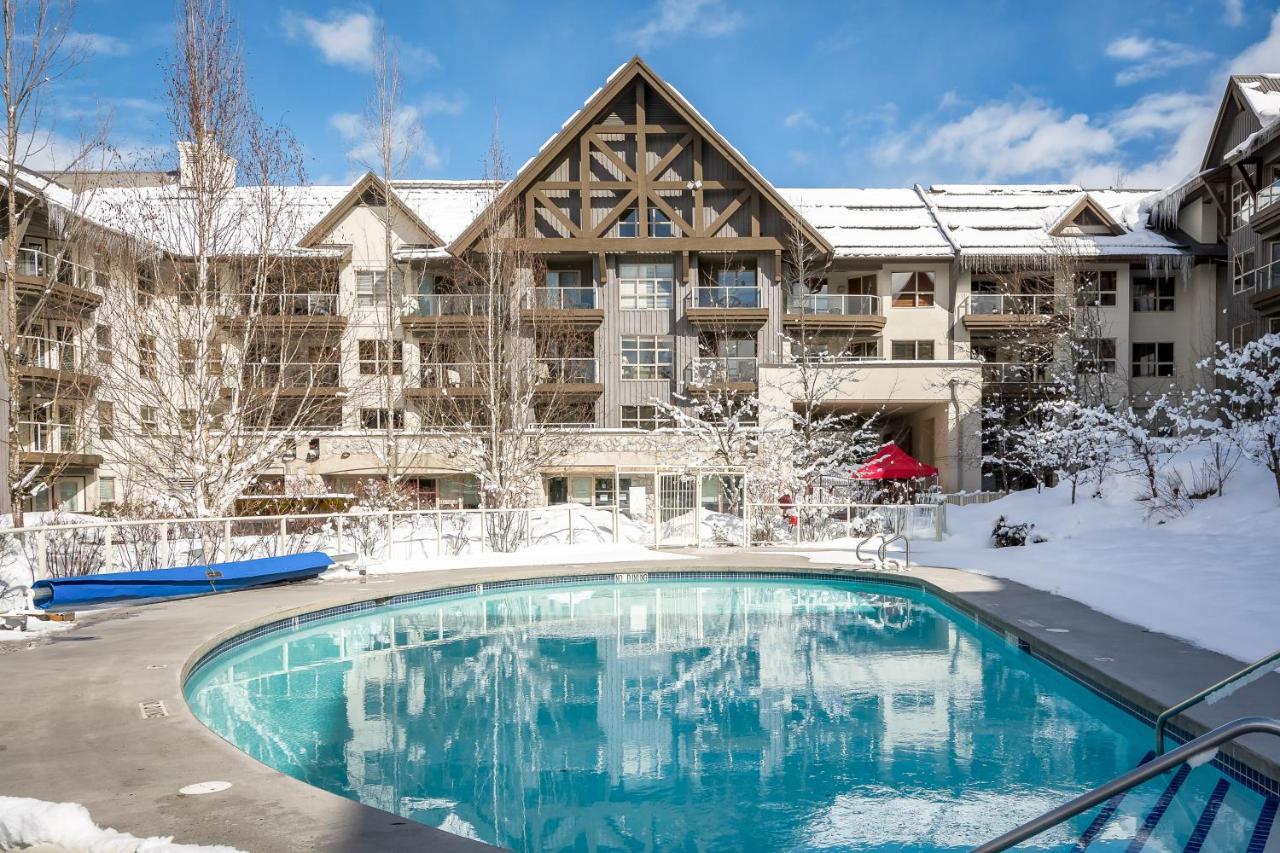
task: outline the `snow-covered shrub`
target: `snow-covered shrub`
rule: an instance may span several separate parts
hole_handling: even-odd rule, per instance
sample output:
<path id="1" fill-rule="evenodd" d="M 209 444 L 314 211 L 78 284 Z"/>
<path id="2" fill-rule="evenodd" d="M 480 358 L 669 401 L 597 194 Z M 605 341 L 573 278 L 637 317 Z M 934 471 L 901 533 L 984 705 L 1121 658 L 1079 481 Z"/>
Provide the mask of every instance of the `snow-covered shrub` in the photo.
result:
<path id="1" fill-rule="evenodd" d="M 46 531 L 40 534 L 26 534 L 21 537 L 24 552 L 34 578 L 39 561 L 40 541 L 44 541 L 45 561 L 47 577 L 55 578 L 87 576 L 99 572 L 103 564 L 105 542 L 101 528 L 78 528 L 74 529 Z M 51 525 L 75 524 L 78 520 L 55 511 L 45 523 Z"/>
<path id="2" fill-rule="evenodd" d="M 1024 546 L 1028 540 L 1037 541 L 1033 538 L 1031 532 L 1034 528 L 1034 524 L 1028 523 L 1017 523 L 1009 522 L 1004 515 L 1000 515 L 993 526 L 992 537 L 993 544 L 997 548 Z"/>
<path id="3" fill-rule="evenodd" d="M 1222 428 L 1222 434 L 1237 447 L 1244 457 L 1265 467 L 1272 473 L 1278 495 L 1280 495 L 1280 333 L 1271 333 L 1236 350 L 1222 344 L 1219 356 L 1202 364 L 1213 367 L 1218 384 L 1213 400 Z"/>

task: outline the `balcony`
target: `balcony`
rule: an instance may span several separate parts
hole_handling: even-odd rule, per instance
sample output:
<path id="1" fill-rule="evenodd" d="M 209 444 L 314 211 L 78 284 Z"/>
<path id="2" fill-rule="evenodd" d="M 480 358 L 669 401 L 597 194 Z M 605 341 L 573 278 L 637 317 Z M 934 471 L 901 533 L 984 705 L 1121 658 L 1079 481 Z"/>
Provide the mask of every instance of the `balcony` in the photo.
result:
<path id="1" fill-rule="evenodd" d="M 18 293 L 39 297 L 49 297 L 79 309 L 92 309 L 100 304 L 107 288 L 108 278 L 105 273 L 33 248 L 19 248 L 13 279 Z"/>
<path id="2" fill-rule="evenodd" d="M 293 328 L 321 329 L 326 328 L 340 329 L 346 326 L 347 318 L 339 313 L 338 293 L 319 291 L 289 293 L 273 293 L 239 297 L 234 300 L 230 312 L 224 321 L 233 326 L 242 323 L 251 315 L 262 325 L 276 324 Z"/>
<path id="3" fill-rule="evenodd" d="M 39 465 L 72 465 L 93 466 L 100 465 L 103 460 L 101 455 L 86 452 L 84 434 L 74 424 L 62 424 L 37 421 L 20 421 L 18 435 L 21 460 L 24 464 Z"/>
<path id="4" fill-rule="evenodd" d="M 1280 231 L 1280 196 L 1280 180 L 1259 191 L 1252 203 L 1252 215 L 1248 218 L 1248 223 L 1255 233 L 1261 236 L 1270 237 Z"/>
<path id="5" fill-rule="evenodd" d="M 34 336 L 20 336 L 17 357 L 20 376 L 25 380 L 45 386 L 57 386 L 61 388 L 77 388 L 86 390 L 98 384 L 100 378 L 92 373 L 80 347 L 75 341 Z"/>
<path id="6" fill-rule="evenodd" d="M 698 285 L 689 293 L 686 315 L 690 322 L 720 325 L 755 327 L 763 325 L 768 320 L 768 309 L 764 305 L 759 287 L 746 285 L 723 286 L 719 285 Z"/>
<path id="7" fill-rule="evenodd" d="M 684 386 L 690 390 L 714 390 L 751 391 L 756 388 L 758 371 L 758 359 L 753 357 L 729 356 L 731 357 L 706 357 L 693 359 L 685 369 L 684 376 Z"/>
<path id="8" fill-rule="evenodd" d="M 1059 297 L 1055 294 L 1002 294 L 976 293 L 969 296 L 963 306 L 963 322 L 969 330 L 996 330 L 1022 326 L 1046 325 L 1059 311 Z"/>
<path id="9" fill-rule="evenodd" d="M 808 293 L 789 297 L 784 322 L 788 326 L 818 331 L 827 330 L 867 333 L 876 333 L 883 329 L 886 321 L 883 313 L 881 297 L 869 294 L 844 294 Z"/>
<path id="10" fill-rule="evenodd" d="M 245 387 L 263 389 L 278 389 L 281 397 L 318 396 L 333 396 L 342 393 L 340 364 L 336 362 L 253 362 L 242 365 L 241 376 Z"/>
<path id="11" fill-rule="evenodd" d="M 582 394 L 600 394 L 605 389 L 599 379 L 598 360 L 592 357 L 571 357 L 569 358 L 550 358 L 540 359 L 538 365 L 538 381 L 539 391 L 543 393 Z"/>
<path id="12" fill-rule="evenodd" d="M 489 296 L 481 293 L 446 293 L 442 294 L 420 294 L 408 297 L 402 303 L 401 323 L 407 330 L 417 332 L 432 331 L 440 329 L 466 329 L 478 318 L 484 317 L 489 309 Z"/>
<path id="13" fill-rule="evenodd" d="M 1280 310 L 1280 261 L 1276 261 L 1268 265 L 1257 268 L 1246 276 L 1246 282 L 1251 280 L 1253 291 L 1249 301 L 1251 306 L 1260 313 L 1267 314 Z"/>
<path id="14" fill-rule="evenodd" d="M 1052 381 L 1052 371 L 1053 365 L 1044 363 L 1010 362 L 987 362 L 982 365 L 982 375 L 984 384 L 1024 385 L 1048 383 Z"/>
<path id="15" fill-rule="evenodd" d="M 575 324 L 594 325 L 603 321 L 604 312 L 598 301 L 596 288 L 589 286 L 574 286 L 572 287 L 538 287 L 527 293 L 524 305 L 524 312 L 530 317 L 557 320 Z"/>

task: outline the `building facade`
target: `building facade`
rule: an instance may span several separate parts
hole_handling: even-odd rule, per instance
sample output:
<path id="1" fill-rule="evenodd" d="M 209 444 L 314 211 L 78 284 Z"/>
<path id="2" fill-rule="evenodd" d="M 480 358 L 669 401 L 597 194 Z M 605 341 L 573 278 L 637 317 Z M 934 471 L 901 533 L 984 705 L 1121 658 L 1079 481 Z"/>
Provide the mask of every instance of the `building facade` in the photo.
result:
<path id="1" fill-rule="evenodd" d="M 705 463 L 709 450 L 665 423 L 661 405 L 723 389 L 760 398 L 760 428 L 799 399 L 797 359 L 820 362 L 832 375 L 820 403 L 831 411 L 875 416 L 884 436 L 939 470 L 943 490 L 975 490 L 994 482 L 982 463 L 982 410 L 991 402 L 1031 396 L 1070 373 L 1102 375 L 1108 400 L 1138 404 L 1209 381 L 1199 363 L 1222 340 L 1238 343 L 1278 327 L 1280 291 L 1270 272 L 1280 253 L 1280 132 L 1274 132 L 1273 78 L 1232 77 L 1202 173 L 1170 190 L 1088 189 L 1073 185 L 940 185 L 890 189 L 777 189 L 681 95 L 638 58 L 619 68 L 509 182 L 380 179 L 369 173 L 350 186 L 289 188 L 296 219 L 281 253 L 308 266 L 268 301 L 286 348 L 229 354 L 228 384 L 263 374 L 327 402 L 294 427 L 298 445 L 268 466 L 264 478 L 303 477 L 340 493 L 387 469 L 380 435 L 414 436 L 413 478 L 429 501 L 466 506 L 478 502 L 476 485 L 447 452 L 432 450 L 432 400 L 465 398 L 472 373 L 456 343 L 475 318 L 477 294 L 459 285 L 458 264 L 484 247 L 493 204 L 513 210 L 531 258 L 522 306 L 557 323 L 562 342 L 538 355 L 563 402 L 542 426 L 572 434 L 569 449 L 543 473 L 544 500 L 612 503 L 619 470 Z M 140 344 L 120 339 L 100 306 L 116 290 L 139 293 L 137 272 L 109 268 L 79 246 L 70 249 L 37 220 L 9 278 L 42 293 L 23 330 L 31 365 L 23 371 L 24 463 L 45 467 L 51 487 L 30 499 L 30 507 L 90 511 L 135 489 L 181 489 L 183 483 L 140 484 L 119 451 L 95 441 L 138 401 L 107 386 L 80 395 L 98 381 L 88 365 Z M 108 230 L 128 230 L 106 212 L 141 189 L 163 196 L 183 175 L 147 174 L 98 186 L 78 214 Z M 53 187 L 65 209 L 88 178 L 61 176 Z M 378 381 L 388 372 L 398 377 L 392 392 Z"/>

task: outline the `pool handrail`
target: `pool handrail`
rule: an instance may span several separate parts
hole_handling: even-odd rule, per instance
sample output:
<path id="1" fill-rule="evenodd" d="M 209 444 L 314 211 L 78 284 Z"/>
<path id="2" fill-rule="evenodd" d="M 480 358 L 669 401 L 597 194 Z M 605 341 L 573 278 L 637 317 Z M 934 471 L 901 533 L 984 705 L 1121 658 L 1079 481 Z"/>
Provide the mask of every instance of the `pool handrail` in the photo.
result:
<path id="1" fill-rule="evenodd" d="M 999 853 L 1054 827 L 1185 762 L 1215 751 L 1225 743 L 1250 734 L 1267 734 L 1280 737 L 1280 721 L 1273 718 L 1255 716 L 1236 719 L 1147 762 L 981 845 L 974 847 L 971 853 Z"/>
<path id="2" fill-rule="evenodd" d="M 905 534 L 899 533 L 882 540 L 878 553 L 881 567 L 885 567 L 888 563 L 888 559 L 887 555 L 889 546 L 898 540 L 902 540 L 904 544 L 904 562 L 902 566 L 903 572 L 910 568 L 910 540 Z"/>
<path id="3" fill-rule="evenodd" d="M 1170 719 L 1202 701 L 1209 700 L 1210 704 L 1225 696 L 1213 697 L 1216 693 L 1230 686 L 1232 692 L 1245 685 L 1236 683 L 1257 672 L 1255 678 L 1267 674 L 1259 671 L 1280 662 L 1280 650 L 1277 650 L 1207 688 L 1168 708 L 1157 717 L 1155 723 L 1155 755 L 1162 755 L 1164 751 L 1164 733 Z"/>

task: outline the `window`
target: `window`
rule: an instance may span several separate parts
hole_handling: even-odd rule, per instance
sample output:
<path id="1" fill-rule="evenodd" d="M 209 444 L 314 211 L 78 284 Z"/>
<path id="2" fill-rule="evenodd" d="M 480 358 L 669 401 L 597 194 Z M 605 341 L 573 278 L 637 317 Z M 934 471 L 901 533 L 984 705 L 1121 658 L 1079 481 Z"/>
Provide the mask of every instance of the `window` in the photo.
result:
<path id="1" fill-rule="evenodd" d="M 157 408 L 150 406 L 141 406 L 139 412 L 139 420 L 141 431 L 143 435 L 153 436 L 157 434 L 159 430 L 158 413 Z"/>
<path id="2" fill-rule="evenodd" d="M 1252 291 L 1255 286 L 1255 268 L 1256 264 L 1254 251 L 1250 250 L 1236 254 L 1233 264 L 1233 293 L 1238 294 Z"/>
<path id="3" fill-rule="evenodd" d="M 577 270 L 560 270 L 548 269 L 546 272 L 546 287 L 553 288 L 559 287 L 564 288 L 571 287 L 575 288 L 581 286 L 581 273 Z"/>
<path id="4" fill-rule="evenodd" d="M 1174 343 L 1133 343 L 1132 348 L 1132 377 L 1170 377 L 1174 375 Z"/>
<path id="5" fill-rule="evenodd" d="M 358 340 L 359 371 L 361 375 L 380 375 L 385 373 L 389 366 L 391 374 L 401 375 L 403 363 L 403 342 L 371 339 Z"/>
<path id="6" fill-rule="evenodd" d="M 793 362 L 829 362 L 858 361 L 879 358 L 879 338 L 851 339 L 845 333 L 818 333 L 792 343 L 791 352 Z"/>
<path id="7" fill-rule="evenodd" d="M 393 429 L 404 429 L 404 411 L 397 409 L 390 410 L 379 408 L 361 408 L 360 413 L 360 420 L 362 429 L 385 429 L 389 426 Z"/>
<path id="8" fill-rule="evenodd" d="M 1085 271 L 1076 275 L 1077 293 L 1077 304 L 1082 307 L 1113 307 L 1117 305 L 1117 273 L 1113 271 Z"/>
<path id="9" fill-rule="evenodd" d="M 1233 327 L 1231 331 L 1230 344 L 1232 349 L 1239 350 L 1247 343 L 1252 340 L 1253 332 L 1253 322 L 1246 322 Z"/>
<path id="10" fill-rule="evenodd" d="M 855 295 L 876 295 L 877 291 L 877 277 L 875 273 L 871 274 L 850 276 L 847 283 L 847 293 Z"/>
<path id="11" fill-rule="evenodd" d="M 934 305 L 935 289 L 935 273 L 926 271 L 915 272 L 892 272 L 891 277 L 891 288 L 893 296 L 892 307 L 928 307 Z"/>
<path id="12" fill-rule="evenodd" d="M 1252 213 L 1252 200 L 1244 180 L 1238 180 L 1232 183 L 1231 198 L 1231 222 L 1232 230 L 1239 229 L 1248 223 Z"/>
<path id="13" fill-rule="evenodd" d="M 670 379 L 673 374 L 673 353 L 671 339 L 660 337 L 622 337 L 622 378 L 635 380 Z"/>
<path id="14" fill-rule="evenodd" d="M 623 212 L 618 221 L 617 228 L 617 236 L 621 238 L 635 238 L 639 236 L 638 219 L 638 211 L 634 208 L 630 208 Z"/>
<path id="15" fill-rule="evenodd" d="M 892 360 L 932 360 L 934 356 L 934 342 L 930 340 L 896 340 L 892 342 Z"/>
<path id="16" fill-rule="evenodd" d="M 651 310 L 670 309 L 673 305 L 674 268 L 672 264 L 652 263 L 620 263 L 619 268 L 619 282 L 620 308 L 624 310 Z"/>
<path id="17" fill-rule="evenodd" d="M 100 507 L 109 507 L 116 502 L 116 481 L 114 477 L 99 477 L 98 484 L 98 499 Z"/>
<path id="18" fill-rule="evenodd" d="M 1280 334 L 1280 317 L 1271 317 L 1266 319 L 1266 328 L 1268 334 Z"/>
<path id="19" fill-rule="evenodd" d="M 1134 277 L 1133 286 L 1132 303 L 1134 312 L 1163 312 L 1175 310 L 1175 282 L 1173 278 L 1166 277 L 1154 278 L 1147 276 Z"/>
<path id="20" fill-rule="evenodd" d="M 193 376 L 195 373 L 195 368 L 197 356 L 197 341 L 190 339 L 183 339 L 179 341 L 179 371 L 182 376 Z"/>
<path id="21" fill-rule="evenodd" d="M 632 406 L 623 405 L 622 410 L 621 424 L 623 428 L 646 430 L 650 431 L 662 428 L 671 427 L 674 423 L 661 408 L 652 405 Z"/>
<path id="22" fill-rule="evenodd" d="M 136 281 L 136 297 L 139 308 L 148 308 L 152 305 L 156 292 L 156 288 L 154 280 L 148 272 L 139 271 Z"/>
<path id="23" fill-rule="evenodd" d="M 388 293 L 386 270 L 357 270 L 356 277 L 357 304 L 364 307 L 369 307 L 381 304 L 387 301 Z M 398 287 L 401 280 L 400 273 L 393 274 L 392 284 Z"/>
<path id="24" fill-rule="evenodd" d="M 111 333 L 110 327 L 105 325 L 97 325 L 95 329 L 95 340 L 98 362 L 103 365 L 108 365 L 112 364 L 113 356 Z"/>
<path id="25" fill-rule="evenodd" d="M 659 208 L 649 207 L 649 223 L 648 232 L 650 237 L 659 238 L 667 238 L 675 236 L 675 228 L 669 216 Z"/>
<path id="26" fill-rule="evenodd" d="M 185 432 L 191 432 L 195 430 L 197 421 L 197 413 L 195 409 L 184 408 L 179 411 L 179 424 L 181 429 Z"/>
<path id="27" fill-rule="evenodd" d="M 1116 368 L 1116 344 L 1115 339 L 1106 339 L 1098 338 L 1083 340 L 1079 346 L 1080 356 L 1077 362 L 1076 372 L 1082 374 L 1114 373 Z"/>
<path id="28" fill-rule="evenodd" d="M 138 340 L 138 364 L 140 377 L 152 380 L 156 379 L 156 369 L 158 357 L 154 335 L 141 335 Z"/>
<path id="29" fill-rule="evenodd" d="M 99 438 L 104 441 L 111 441 L 114 437 L 114 408 L 113 403 L 106 401 L 99 401 L 97 404 L 98 424 Z"/>

